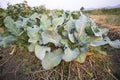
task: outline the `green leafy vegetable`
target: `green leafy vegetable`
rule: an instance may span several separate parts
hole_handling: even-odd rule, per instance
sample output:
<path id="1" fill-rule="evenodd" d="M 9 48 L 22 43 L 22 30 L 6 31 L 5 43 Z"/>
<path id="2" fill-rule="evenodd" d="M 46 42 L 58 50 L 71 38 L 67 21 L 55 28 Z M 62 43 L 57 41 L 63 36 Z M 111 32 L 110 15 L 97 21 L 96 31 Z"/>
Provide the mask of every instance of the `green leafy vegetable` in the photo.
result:
<path id="1" fill-rule="evenodd" d="M 59 64 L 60 64 L 60 63 L 62 59 L 63 53 L 62 49 L 58 49 L 45 55 L 44 59 L 42 61 L 42 65 L 44 69 L 51 69 Z"/>
<path id="2" fill-rule="evenodd" d="M 28 27 L 27 29 L 27 33 L 29 37 L 29 38 L 28 42 L 35 43 L 38 41 L 39 41 L 40 37 L 39 39 L 39 34 L 38 33 L 40 29 L 41 28 L 36 25 L 31 26 L 33 27 Z"/>
<path id="3" fill-rule="evenodd" d="M 22 30 L 21 31 L 20 27 L 16 27 L 14 20 L 9 16 L 8 16 L 4 19 L 4 23 L 8 31 L 12 34 L 16 36 L 19 36 L 21 34 Z"/>
<path id="4" fill-rule="evenodd" d="M 4 47 L 4 48 L 8 47 L 13 43 L 17 41 L 17 39 L 13 36 L 7 36 L 2 38 L 1 36 L 0 41 L 0 46 Z"/>
<path id="5" fill-rule="evenodd" d="M 29 52 L 34 52 L 35 50 L 35 45 L 36 47 L 37 43 L 31 43 L 28 47 Z"/>
<path id="6" fill-rule="evenodd" d="M 118 40 L 114 40 L 116 41 L 109 41 L 109 45 L 115 48 L 120 48 L 120 41 Z"/>
<path id="7" fill-rule="evenodd" d="M 27 48 L 29 52 L 35 52 L 36 57 L 41 60 L 43 68 L 46 69 L 51 69 L 55 67 L 60 64 L 61 60 L 63 60 L 67 62 L 69 62 L 73 60 L 83 63 L 86 59 L 86 54 L 89 50 L 87 49 L 91 46 L 94 47 L 93 51 L 96 52 L 107 55 L 106 54 L 102 48 L 104 45 L 108 44 L 112 47 L 116 48 L 120 48 L 120 42 L 119 40 L 111 41 L 107 36 L 107 34 L 109 30 L 105 28 L 100 28 L 94 23 L 96 22 L 84 14 L 80 11 L 80 15 L 79 17 L 79 13 L 75 12 L 74 13 L 66 11 L 55 11 L 57 10 L 47 11 L 49 12 L 42 10 L 43 11 L 34 9 L 30 9 L 30 11 L 25 11 L 23 6 L 17 13 L 12 7 L 10 9 L 14 11 L 15 12 L 10 12 L 9 10 L 7 14 L 1 14 L 0 15 L 2 15 L 2 20 L 0 23 L 3 22 L 2 26 L 3 25 L 5 25 L 5 30 L 4 32 L 0 34 L 0 46 L 5 47 L 5 48 L 15 44 L 19 46 L 19 48 L 23 49 Z M 6 18 L 3 20 L 4 16 Z M 17 14 L 16 16 L 15 11 Z"/>
<path id="8" fill-rule="evenodd" d="M 51 22 L 50 19 L 48 19 L 47 15 L 42 15 L 41 20 L 40 18 L 41 22 L 40 26 L 42 30 L 46 30 L 51 26 Z"/>
<path id="9" fill-rule="evenodd" d="M 68 47 L 67 47 L 64 52 L 65 54 L 63 56 L 63 60 L 66 60 L 64 61 L 69 62 L 75 59 L 80 53 L 79 49 L 77 48 L 76 48 L 73 50 L 72 50 Z"/>
<path id="10" fill-rule="evenodd" d="M 80 37 L 83 33 L 84 31 L 85 33 L 85 28 L 87 25 L 89 18 L 86 16 L 81 12 L 80 11 L 81 15 L 77 21 L 75 22 L 75 26 L 78 33 L 78 37 Z"/>
<path id="11" fill-rule="evenodd" d="M 43 44 L 46 44 L 50 42 L 54 43 L 57 47 L 58 46 L 60 45 L 60 40 L 62 39 L 60 35 L 56 32 L 54 31 L 46 30 L 40 35 L 42 36 L 42 40 Z"/>
<path id="12" fill-rule="evenodd" d="M 36 45 L 35 48 L 35 53 L 36 57 L 40 59 L 41 60 L 43 60 L 47 52 L 48 54 L 50 52 L 50 48 L 49 47 Z"/>

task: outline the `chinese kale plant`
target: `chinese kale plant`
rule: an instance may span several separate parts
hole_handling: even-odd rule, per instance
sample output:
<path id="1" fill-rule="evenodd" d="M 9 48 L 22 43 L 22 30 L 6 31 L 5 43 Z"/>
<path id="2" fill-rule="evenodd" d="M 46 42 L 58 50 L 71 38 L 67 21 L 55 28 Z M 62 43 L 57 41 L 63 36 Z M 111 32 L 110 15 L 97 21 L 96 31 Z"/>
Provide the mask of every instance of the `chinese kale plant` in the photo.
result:
<path id="1" fill-rule="evenodd" d="M 96 50 L 97 52 L 105 54 L 105 52 L 100 48 L 104 45 L 108 44 L 113 47 L 116 48 L 120 48 L 120 41 L 118 40 L 112 41 L 107 37 L 108 29 L 104 28 L 104 29 L 98 27 L 92 19 L 85 15 L 80 11 L 80 16 L 78 19 L 74 19 L 71 14 L 73 13 L 69 12 L 57 12 L 53 10 L 46 14 L 42 14 L 34 13 L 33 15 L 26 17 L 19 16 L 19 17 L 16 21 L 11 18 L 11 16 L 6 16 L 4 20 L 5 30 L 4 32 L 0 34 L 0 46 L 5 47 L 5 48 L 10 46 L 12 45 L 16 45 L 21 46 L 27 48 L 29 52 L 34 52 L 37 58 L 41 60 L 41 63 L 44 69 L 50 69 L 60 64 L 61 60 L 63 60 L 67 62 L 73 61 L 74 60 L 79 62 L 82 63 L 85 61 L 86 57 L 86 52 L 88 52 L 88 48 L 91 46 L 93 46 Z"/>

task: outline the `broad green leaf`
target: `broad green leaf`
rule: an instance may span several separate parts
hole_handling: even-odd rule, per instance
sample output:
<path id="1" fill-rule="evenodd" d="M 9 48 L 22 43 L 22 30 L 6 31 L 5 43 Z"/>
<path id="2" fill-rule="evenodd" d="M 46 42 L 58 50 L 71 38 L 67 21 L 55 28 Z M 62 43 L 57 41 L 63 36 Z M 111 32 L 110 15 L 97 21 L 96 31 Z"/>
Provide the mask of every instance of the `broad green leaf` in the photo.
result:
<path id="1" fill-rule="evenodd" d="M 109 41 L 103 40 L 101 41 L 97 41 L 93 42 L 92 41 L 90 45 L 93 46 L 101 46 L 109 43 L 107 42 Z"/>
<path id="2" fill-rule="evenodd" d="M 116 48 L 120 48 L 120 40 L 111 41 L 108 37 L 105 37 L 104 40 L 107 41 L 110 46 Z"/>
<path id="3" fill-rule="evenodd" d="M 50 50 L 50 47 L 37 45 L 35 47 L 35 54 L 38 59 L 43 60 L 46 54 L 47 51 L 49 55 Z"/>
<path id="4" fill-rule="evenodd" d="M 54 43 L 57 47 L 58 46 L 60 45 L 60 40 L 62 39 L 60 35 L 55 31 L 46 30 L 40 35 L 42 36 L 42 40 L 43 44 L 46 44 L 50 42 Z"/>
<path id="5" fill-rule="evenodd" d="M 33 43 L 37 43 L 35 42 L 39 41 L 40 37 L 39 38 L 40 35 L 38 33 L 40 29 L 41 28 L 35 25 L 31 27 L 28 27 L 27 29 L 27 33 L 29 37 L 29 38 L 28 42 Z"/>
<path id="6" fill-rule="evenodd" d="M 112 47 L 116 48 L 120 48 L 120 41 L 118 40 L 114 40 L 116 41 L 109 41 L 109 45 Z"/>
<path id="7" fill-rule="evenodd" d="M 62 48 L 61 50 L 60 48 L 52 52 L 46 54 L 43 60 L 42 59 L 42 64 L 43 68 L 47 70 L 50 69 L 51 69 L 56 66 L 59 65 L 63 56 L 63 53 Z"/>
<path id="8" fill-rule="evenodd" d="M 16 27 L 19 28 L 26 26 L 29 20 L 29 18 L 25 18 L 20 16 L 20 20 L 17 20 L 15 23 Z"/>
<path id="9" fill-rule="evenodd" d="M 85 32 L 85 28 L 87 25 L 89 18 L 83 14 L 82 13 L 81 11 L 81 15 L 77 21 L 76 19 L 75 26 L 78 33 L 78 37 L 79 37 Z"/>
<path id="10" fill-rule="evenodd" d="M 89 37 L 86 33 L 82 33 L 84 34 L 81 34 L 80 38 L 79 36 L 78 39 L 79 45 L 81 45 L 81 46 L 88 43 Z"/>
<path id="11" fill-rule="evenodd" d="M 120 41 L 118 40 L 112 41 L 107 37 L 108 38 L 104 38 L 104 39 L 100 41 L 93 42 L 92 41 L 90 45 L 93 46 L 101 46 L 107 44 L 108 44 L 112 47 L 116 48 L 120 48 Z"/>
<path id="12" fill-rule="evenodd" d="M 67 47 L 64 52 L 65 54 L 63 56 L 63 60 L 66 60 L 64 61 L 69 62 L 73 60 L 78 56 L 80 52 L 78 48 L 76 48 L 73 50 L 72 50 L 68 47 Z"/>
<path id="13" fill-rule="evenodd" d="M 7 16 L 4 20 L 4 22 L 5 26 L 10 33 L 16 36 L 19 36 L 21 34 L 22 30 L 20 28 L 16 27 L 14 20 L 9 16 Z"/>
<path id="14" fill-rule="evenodd" d="M 45 15 L 42 15 L 41 20 L 40 18 L 41 22 L 40 26 L 42 30 L 49 30 L 47 29 L 51 26 L 51 22 L 50 19 L 46 16 L 48 15 L 43 14 Z"/>
<path id="15" fill-rule="evenodd" d="M 75 25 L 77 32 L 74 33 L 74 34 L 78 41 L 80 45 L 83 45 L 87 43 L 89 38 L 89 37 L 85 31 L 85 28 L 88 26 L 89 18 L 82 13 L 81 14 L 81 15 L 77 21 L 76 20 Z"/>
<path id="16" fill-rule="evenodd" d="M 22 26 L 23 22 L 19 20 L 15 22 L 15 24 L 17 28 L 21 28 L 23 25 Z"/>
<path id="17" fill-rule="evenodd" d="M 8 47 L 13 43 L 17 41 L 17 39 L 13 36 L 7 36 L 2 38 L 1 36 L 0 40 L 1 38 L 0 42 L 0 46 L 4 47 L 4 48 Z"/>
<path id="18" fill-rule="evenodd" d="M 86 54 L 84 53 L 80 53 L 76 59 L 74 60 L 80 63 L 84 63 L 86 59 Z"/>
<path id="19" fill-rule="evenodd" d="M 74 27 L 75 29 L 75 20 L 71 19 L 73 18 L 71 16 L 69 20 L 64 27 L 64 29 L 68 32 L 70 32 Z"/>
<path id="20" fill-rule="evenodd" d="M 62 17 L 57 17 L 59 18 L 54 18 L 52 21 L 52 23 L 55 28 L 56 30 L 58 26 L 63 24 L 64 20 L 64 18 Z"/>
<path id="21" fill-rule="evenodd" d="M 34 52 L 35 50 L 35 46 L 38 44 L 36 43 L 31 43 L 28 47 L 28 51 L 30 52 Z"/>

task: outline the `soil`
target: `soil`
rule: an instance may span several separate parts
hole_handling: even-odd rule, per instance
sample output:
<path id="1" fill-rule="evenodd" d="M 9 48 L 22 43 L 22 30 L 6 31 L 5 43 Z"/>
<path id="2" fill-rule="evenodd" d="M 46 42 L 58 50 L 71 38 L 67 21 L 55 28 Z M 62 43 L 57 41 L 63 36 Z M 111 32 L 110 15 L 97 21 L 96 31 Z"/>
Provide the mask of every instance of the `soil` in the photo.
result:
<path id="1" fill-rule="evenodd" d="M 114 67 L 113 69 L 112 65 L 114 65 L 118 64 L 116 63 L 112 64 L 108 62 L 113 60 L 113 62 L 116 62 L 116 60 L 114 61 L 114 59 L 113 58 L 109 59 L 109 58 L 110 57 L 99 54 L 95 54 L 91 56 L 88 56 L 85 63 L 81 64 L 74 61 L 75 62 L 69 62 L 69 63 L 62 61 L 61 64 L 53 69 L 49 70 L 45 70 L 42 68 L 40 60 L 39 60 L 35 57 L 34 53 L 26 53 L 22 51 L 17 49 L 17 51 L 12 55 L 8 54 L 10 53 L 12 49 L 10 48 L 5 49 L 1 47 L 0 56 L 0 80 L 104 80 L 118 80 L 120 71 L 116 70 L 116 67 L 118 68 L 118 66 Z M 113 51 L 114 52 L 116 51 L 118 53 L 120 50 L 117 51 L 115 49 L 111 49 L 111 46 L 108 50 L 109 52 Z M 110 71 L 113 70 L 112 72 Z M 117 71 L 118 73 L 115 72 Z M 112 54 L 111 52 L 110 54 Z M 114 74 L 113 72 L 114 70 Z"/>
<path id="2" fill-rule="evenodd" d="M 109 53 L 110 58 L 110 62 L 111 64 L 110 65 L 113 75 L 116 76 L 117 79 L 120 80 L 120 49 L 116 49 L 112 48 L 109 46 L 107 50 L 108 52 L 106 53 Z"/>
<path id="3" fill-rule="evenodd" d="M 36 58 L 34 54 L 35 53 L 30 53 L 23 51 L 19 49 L 15 49 L 17 50 L 12 55 L 8 54 L 12 51 L 12 48 L 4 48 L 0 47 L 0 80 L 120 80 L 120 49 L 116 49 L 109 46 L 106 46 L 106 49 L 108 54 L 107 56 L 100 54 L 95 54 L 87 57 L 85 63 L 81 64 L 77 62 L 73 61 L 74 62 L 69 62 L 69 63 L 62 61 L 61 64 L 53 69 L 49 70 L 44 70 L 41 65 L 41 61 Z M 120 27 L 113 27 L 109 27 L 109 23 L 108 25 L 110 31 L 108 36 L 113 40 L 119 39 L 120 41 Z M 97 23 L 102 25 L 104 23 Z M 114 30 L 112 29 L 114 28 Z M 104 28 L 104 25 L 103 26 Z"/>

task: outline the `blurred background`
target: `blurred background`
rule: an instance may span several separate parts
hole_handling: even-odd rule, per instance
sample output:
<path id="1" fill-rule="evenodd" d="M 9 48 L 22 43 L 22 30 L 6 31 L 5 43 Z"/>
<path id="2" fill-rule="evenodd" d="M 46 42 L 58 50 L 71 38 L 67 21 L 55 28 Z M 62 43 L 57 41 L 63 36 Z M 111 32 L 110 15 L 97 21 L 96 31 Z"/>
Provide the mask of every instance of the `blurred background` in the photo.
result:
<path id="1" fill-rule="evenodd" d="M 33 6 L 31 7 L 43 5 L 47 8 L 50 9 L 61 9 L 68 10 L 72 11 L 79 10 L 81 6 L 82 8 L 82 6 L 87 10 L 95 9 L 108 8 L 120 8 L 120 0 L 56 0 L 58 1 L 54 0 L 26 0 L 29 6 Z M 8 3 L 11 4 L 15 4 L 24 2 L 24 0 L 2 0 L 0 1 L 0 5 L 2 8 L 6 8 Z"/>

